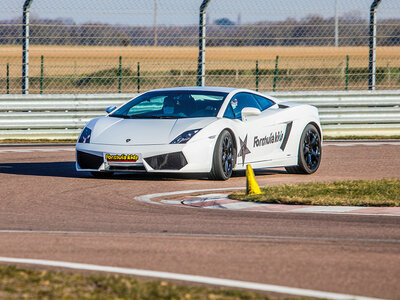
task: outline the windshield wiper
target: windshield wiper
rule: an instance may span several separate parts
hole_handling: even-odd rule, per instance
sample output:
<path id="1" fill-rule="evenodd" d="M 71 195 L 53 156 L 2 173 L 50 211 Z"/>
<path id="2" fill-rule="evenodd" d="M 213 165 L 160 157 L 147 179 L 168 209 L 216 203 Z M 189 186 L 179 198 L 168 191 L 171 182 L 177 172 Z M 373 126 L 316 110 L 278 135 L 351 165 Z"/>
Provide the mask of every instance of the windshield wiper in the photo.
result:
<path id="1" fill-rule="evenodd" d="M 181 116 L 165 116 L 159 115 L 161 116 L 151 115 L 133 115 L 128 118 L 136 119 L 134 118 L 147 119 L 173 119 L 184 118 Z"/>
<path id="2" fill-rule="evenodd" d="M 112 114 L 108 116 L 115 117 L 117 117 L 127 119 L 174 119 L 185 118 L 182 116 L 164 116 L 146 115 L 133 115 L 129 116 L 120 114 Z"/>
<path id="3" fill-rule="evenodd" d="M 123 118 L 125 119 L 130 118 L 128 116 L 120 114 L 111 114 L 108 116 L 112 117 Z"/>
<path id="4" fill-rule="evenodd" d="M 160 116 L 160 119 L 174 119 L 185 118 L 183 116 Z"/>
<path id="5" fill-rule="evenodd" d="M 159 116 L 147 115 L 131 115 L 133 116 L 129 116 L 128 118 L 135 119 L 156 119 L 160 118 Z"/>

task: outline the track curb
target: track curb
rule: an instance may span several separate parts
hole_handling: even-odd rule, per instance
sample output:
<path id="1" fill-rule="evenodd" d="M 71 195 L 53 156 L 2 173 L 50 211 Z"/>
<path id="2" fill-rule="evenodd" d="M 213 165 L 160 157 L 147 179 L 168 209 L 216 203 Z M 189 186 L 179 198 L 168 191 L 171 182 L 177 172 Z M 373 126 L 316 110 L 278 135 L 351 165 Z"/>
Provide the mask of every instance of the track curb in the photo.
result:
<path id="1" fill-rule="evenodd" d="M 370 207 L 348 206 L 324 206 L 302 205 L 294 205 L 267 203 L 259 203 L 236 200 L 228 198 L 228 191 L 240 190 L 244 190 L 245 187 L 225 188 L 179 191 L 144 195 L 133 198 L 138 201 L 148 203 L 160 205 L 169 205 L 179 207 L 210 209 L 217 209 L 241 211 L 246 211 L 274 213 L 302 213 L 325 214 L 354 215 L 392 216 L 400 217 L 400 207 Z"/>

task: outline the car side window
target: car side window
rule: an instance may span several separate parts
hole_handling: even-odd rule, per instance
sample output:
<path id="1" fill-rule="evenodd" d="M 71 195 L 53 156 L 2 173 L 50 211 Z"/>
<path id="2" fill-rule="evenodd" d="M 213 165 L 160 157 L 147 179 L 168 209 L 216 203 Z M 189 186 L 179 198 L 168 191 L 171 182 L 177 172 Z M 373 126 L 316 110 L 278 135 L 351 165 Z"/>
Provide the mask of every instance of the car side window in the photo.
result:
<path id="1" fill-rule="evenodd" d="M 226 109 L 223 117 L 231 119 L 235 119 L 235 115 L 233 109 L 231 105 L 231 104 L 230 102 Z"/>
<path id="2" fill-rule="evenodd" d="M 238 93 L 233 96 L 225 112 L 224 117 L 241 119 L 241 112 L 243 108 L 248 107 L 253 107 L 258 109 L 261 110 L 261 107 L 253 96 L 252 94 L 243 92 L 242 93 Z"/>
<path id="3" fill-rule="evenodd" d="M 262 111 L 266 110 L 267 109 L 275 104 L 272 100 L 266 98 L 258 95 L 253 95 L 262 109 Z"/>

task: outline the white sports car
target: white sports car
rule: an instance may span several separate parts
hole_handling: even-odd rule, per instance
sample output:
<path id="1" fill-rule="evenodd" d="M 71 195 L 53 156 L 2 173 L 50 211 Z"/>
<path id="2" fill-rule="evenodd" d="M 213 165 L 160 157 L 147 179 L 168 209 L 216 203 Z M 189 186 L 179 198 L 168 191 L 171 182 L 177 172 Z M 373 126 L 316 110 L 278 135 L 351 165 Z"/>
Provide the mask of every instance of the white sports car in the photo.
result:
<path id="1" fill-rule="evenodd" d="M 322 133 L 317 109 L 313 106 L 296 103 L 287 103 L 251 90 L 215 87 L 185 87 L 181 88 L 160 89 L 147 92 L 118 107 L 110 107 L 106 109 L 108 115 L 91 120 L 83 130 L 76 144 L 76 170 L 81 171 L 90 171 L 95 176 L 101 177 L 111 175 L 115 172 L 149 172 L 208 173 L 211 179 L 226 180 L 231 177 L 232 171 L 245 169 L 248 163 L 254 168 L 285 167 L 288 172 L 310 174 L 315 172 L 320 166 Z"/>

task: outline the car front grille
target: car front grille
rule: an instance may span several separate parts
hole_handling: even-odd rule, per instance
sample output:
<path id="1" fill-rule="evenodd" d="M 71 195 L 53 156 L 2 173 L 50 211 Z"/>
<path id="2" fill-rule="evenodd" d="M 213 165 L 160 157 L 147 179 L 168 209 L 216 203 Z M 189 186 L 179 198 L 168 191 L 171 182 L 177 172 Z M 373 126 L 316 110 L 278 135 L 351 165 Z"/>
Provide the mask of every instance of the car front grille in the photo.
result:
<path id="1" fill-rule="evenodd" d="M 142 172 L 146 171 L 145 167 L 142 165 L 131 165 L 127 166 L 109 166 L 109 169 L 107 170 L 117 172 L 119 171 L 121 172 L 128 171 L 133 171 Z"/>

